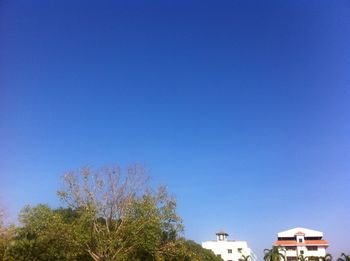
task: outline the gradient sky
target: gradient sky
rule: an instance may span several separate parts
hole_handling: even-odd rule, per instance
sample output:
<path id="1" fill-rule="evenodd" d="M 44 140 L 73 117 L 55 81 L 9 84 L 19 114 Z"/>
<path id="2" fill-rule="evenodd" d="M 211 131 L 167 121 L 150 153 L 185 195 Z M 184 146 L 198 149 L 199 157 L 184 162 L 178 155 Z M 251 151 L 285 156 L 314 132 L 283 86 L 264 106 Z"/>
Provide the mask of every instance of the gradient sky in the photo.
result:
<path id="1" fill-rule="evenodd" d="M 26 204 L 45 202 L 58 206 L 55 194 L 62 172 L 85 165 L 96 166 L 118 163 L 123 166 L 136 162 L 146 165 L 155 184 L 166 184 L 178 200 L 178 208 L 186 228 L 185 236 L 199 242 L 214 238 L 217 230 L 224 229 L 235 239 L 247 240 L 260 258 L 263 249 L 271 246 L 278 232 L 298 225 L 322 231 L 331 244 L 330 253 L 350 252 L 350 2 L 326 0 L 254 1 L 241 0 L 219 1 L 70 1 L 19 1 L 0 0 L 0 196 L 13 217 Z"/>

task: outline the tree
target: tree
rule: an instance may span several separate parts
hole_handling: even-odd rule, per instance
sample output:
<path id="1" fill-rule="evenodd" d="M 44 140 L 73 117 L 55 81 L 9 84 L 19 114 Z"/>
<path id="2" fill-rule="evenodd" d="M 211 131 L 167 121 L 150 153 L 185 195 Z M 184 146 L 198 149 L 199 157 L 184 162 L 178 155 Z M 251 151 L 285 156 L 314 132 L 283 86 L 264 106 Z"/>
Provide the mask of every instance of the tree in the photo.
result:
<path id="1" fill-rule="evenodd" d="M 33 207 L 27 206 L 20 213 L 19 219 L 21 226 L 15 229 L 15 235 L 12 239 L 4 258 L 5 261 L 38 260 L 53 260 L 86 260 L 87 256 L 82 248 L 75 244 L 75 238 L 76 234 L 72 228 L 72 227 L 65 223 L 61 216 L 46 205 L 40 205 Z"/>
<path id="2" fill-rule="evenodd" d="M 337 261 L 350 261 L 350 255 L 345 255 L 347 254 L 343 253 L 342 252 L 341 257 L 338 258 Z"/>
<path id="3" fill-rule="evenodd" d="M 298 261 L 307 261 L 308 259 L 308 257 L 304 257 L 304 255 L 299 255 L 298 257 Z"/>
<path id="4" fill-rule="evenodd" d="M 244 256 L 246 255 L 242 255 L 240 259 L 240 261 L 248 261 L 252 260 L 252 257 L 250 255 Z"/>
<path id="5" fill-rule="evenodd" d="M 305 258 L 305 260 L 310 261 L 332 261 L 332 255 L 330 254 L 326 254 L 324 257 L 320 256 L 309 256 Z"/>
<path id="6" fill-rule="evenodd" d="M 304 260 L 311 261 L 320 261 L 320 257 L 316 256 L 309 256 L 304 258 L 306 259 Z"/>
<path id="7" fill-rule="evenodd" d="M 2 260 L 4 258 L 5 252 L 7 248 L 7 241 L 8 243 L 7 236 L 7 230 L 4 224 L 4 211 L 0 206 L 0 260 Z"/>
<path id="8" fill-rule="evenodd" d="M 337 261 L 350 261 L 350 255 L 346 255 L 345 253 L 342 253 L 340 258 L 337 259 Z"/>
<path id="9" fill-rule="evenodd" d="M 183 230 L 181 219 L 176 213 L 176 200 L 169 196 L 165 188 L 161 187 L 157 191 L 153 191 L 148 184 L 148 179 L 145 175 L 142 166 L 129 166 L 125 175 L 118 166 L 95 170 L 88 168 L 70 172 L 65 174 L 63 188 L 57 193 L 67 207 L 79 212 L 79 221 L 75 223 L 75 230 L 84 235 L 75 242 L 88 253 L 93 260 L 97 261 L 108 260 L 160 260 L 177 256 L 178 252 L 177 243 L 178 236 Z"/>
<path id="10" fill-rule="evenodd" d="M 320 257 L 321 261 L 332 261 L 332 255 L 330 254 L 326 254 L 324 257 Z"/>
<path id="11" fill-rule="evenodd" d="M 284 255 L 280 252 L 285 252 L 284 248 L 282 248 L 278 246 L 274 246 L 270 249 L 265 249 L 264 252 L 264 260 L 267 261 L 278 261 L 285 260 L 285 255 Z"/>
<path id="12" fill-rule="evenodd" d="M 10 245 L 10 243 L 14 235 L 14 226 L 12 225 L 7 224 L 7 222 L 5 222 L 5 211 L 3 207 L 1 205 L 0 208 L 0 260 L 4 260 L 6 254 Z"/>
<path id="13" fill-rule="evenodd" d="M 143 169 L 138 166 L 130 166 L 125 175 L 118 167 L 95 170 L 87 168 L 67 173 L 64 177 L 63 188 L 57 193 L 65 204 L 64 207 L 53 209 L 46 205 L 28 206 L 24 207 L 19 216 L 19 226 L 4 230 L 2 219 L 0 219 L 0 260 L 5 261 L 59 261 L 63 260 L 80 261 L 202 261 L 218 261 L 222 259 L 209 250 L 203 248 L 194 242 L 186 240 L 180 237 L 183 230 L 182 222 L 176 211 L 176 202 L 174 198 L 169 196 L 165 188 L 161 187 L 154 191 L 148 184 L 148 179 L 144 174 Z"/>
<path id="14" fill-rule="evenodd" d="M 211 250 L 205 249 L 202 246 L 191 240 L 188 240 L 182 239 L 178 241 L 178 246 L 180 250 L 177 256 L 170 260 L 173 261 L 222 261 L 222 258 L 215 255 Z"/>

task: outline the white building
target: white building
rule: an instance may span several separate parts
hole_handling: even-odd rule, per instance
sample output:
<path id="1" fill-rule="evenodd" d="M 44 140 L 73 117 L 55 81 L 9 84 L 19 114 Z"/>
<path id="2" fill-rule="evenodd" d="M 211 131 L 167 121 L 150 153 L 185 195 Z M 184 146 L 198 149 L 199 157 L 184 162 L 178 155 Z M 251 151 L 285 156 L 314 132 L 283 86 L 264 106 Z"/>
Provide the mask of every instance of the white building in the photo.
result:
<path id="1" fill-rule="evenodd" d="M 323 233 L 319 231 L 303 228 L 298 227 L 285 231 L 281 232 L 277 234 L 278 239 L 274 244 L 275 246 L 279 246 L 284 250 L 282 254 L 286 256 L 286 261 L 290 261 L 297 260 L 300 255 L 307 257 L 313 256 L 314 257 L 325 257 L 326 253 L 326 249 L 329 245 L 327 241 L 323 239 Z"/>
<path id="2" fill-rule="evenodd" d="M 255 261 L 256 257 L 249 247 L 246 241 L 227 240 L 228 234 L 224 232 L 216 232 L 217 239 L 210 241 L 206 241 L 202 243 L 202 247 L 206 249 L 212 250 L 216 255 L 221 257 L 225 261 L 238 261 L 243 259 L 243 256 L 251 256 L 251 261 Z"/>

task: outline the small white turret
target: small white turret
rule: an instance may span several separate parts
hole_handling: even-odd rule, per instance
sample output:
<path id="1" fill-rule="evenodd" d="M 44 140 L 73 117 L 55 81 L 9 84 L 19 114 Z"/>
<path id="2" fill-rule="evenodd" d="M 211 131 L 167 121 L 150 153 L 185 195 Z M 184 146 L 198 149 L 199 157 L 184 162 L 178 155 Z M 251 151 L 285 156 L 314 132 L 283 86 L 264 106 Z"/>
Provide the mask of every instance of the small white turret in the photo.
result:
<path id="1" fill-rule="evenodd" d="M 220 231 L 216 233 L 217 239 L 217 241 L 227 241 L 228 234 L 227 233 L 223 231 Z"/>

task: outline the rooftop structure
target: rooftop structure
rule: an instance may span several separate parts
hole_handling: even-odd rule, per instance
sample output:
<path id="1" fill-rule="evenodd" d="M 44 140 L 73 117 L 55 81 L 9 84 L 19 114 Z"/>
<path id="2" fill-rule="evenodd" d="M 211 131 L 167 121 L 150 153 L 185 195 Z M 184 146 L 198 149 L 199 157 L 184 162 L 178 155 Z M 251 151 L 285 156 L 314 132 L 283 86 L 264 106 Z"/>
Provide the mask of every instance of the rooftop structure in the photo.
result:
<path id="1" fill-rule="evenodd" d="M 323 234 L 322 232 L 309 229 L 305 228 L 298 227 L 292 229 L 280 232 L 277 235 L 277 240 L 273 245 L 281 247 L 282 254 L 286 256 L 286 261 L 291 261 L 298 260 L 298 256 L 311 257 L 309 256 L 318 257 L 326 257 L 326 248 L 330 245 L 327 241 L 323 239 Z"/>
<path id="2" fill-rule="evenodd" d="M 216 234 L 216 240 L 202 242 L 202 247 L 208 249 L 212 250 L 216 255 L 221 257 L 225 261 L 239 261 L 243 259 L 243 256 L 251 256 L 251 260 L 254 261 L 256 260 L 256 256 L 254 254 L 248 246 L 247 242 L 245 241 L 228 240 L 228 233 L 224 232 L 225 231 L 221 231 Z"/>

